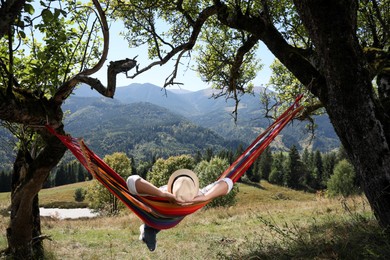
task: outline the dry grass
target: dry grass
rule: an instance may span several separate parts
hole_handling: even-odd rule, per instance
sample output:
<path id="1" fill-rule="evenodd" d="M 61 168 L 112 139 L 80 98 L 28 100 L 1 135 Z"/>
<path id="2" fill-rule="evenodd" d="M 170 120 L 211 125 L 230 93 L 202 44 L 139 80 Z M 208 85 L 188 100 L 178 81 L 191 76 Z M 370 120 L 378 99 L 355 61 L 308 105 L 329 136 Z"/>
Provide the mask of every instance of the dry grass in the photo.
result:
<path id="1" fill-rule="evenodd" d="M 334 239 L 334 225 L 328 223 L 342 223 L 349 221 L 357 215 L 372 219 L 370 211 L 363 197 L 356 197 L 342 203 L 338 199 L 318 198 L 313 194 L 295 191 L 275 186 L 262 181 L 261 185 L 255 186 L 240 184 L 240 190 L 237 205 L 233 207 L 204 210 L 197 212 L 183 220 L 176 228 L 160 232 L 158 236 L 158 246 L 156 251 L 152 253 L 148 251 L 145 245 L 138 240 L 140 220 L 127 210 L 117 217 L 101 217 L 93 219 L 65 220 L 59 220 L 47 218 L 42 218 L 42 229 L 44 234 L 51 236 L 52 241 L 46 240 L 45 245 L 46 250 L 51 253 L 49 258 L 56 259 L 181 259 L 256 258 L 265 252 L 259 252 L 259 246 L 268 252 L 271 258 L 263 257 L 257 259 L 272 259 L 272 249 L 277 244 L 282 248 L 293 246 L 284 244 L 287 237 L 293 243 L 302 231 L 307 234 L 311 232 L 318 233 L 322 239 Z M 41 201 L 51 200 L 59 196 L 65 200 L 66 196 L 58 189 L 42 191 Z M 0 248 L 6 247 L 5 230 L 9 217 L 0 217 Z M 78 185 L 66 187 L 75 190 Z M 326 257 L 335 253 L 331 251 Z M 313 232 L 313 227 L 319 228 Z M 345 210 L 347 204 L 349 212 Z M 3 201 L 2 207 L 6 205 Z"/>

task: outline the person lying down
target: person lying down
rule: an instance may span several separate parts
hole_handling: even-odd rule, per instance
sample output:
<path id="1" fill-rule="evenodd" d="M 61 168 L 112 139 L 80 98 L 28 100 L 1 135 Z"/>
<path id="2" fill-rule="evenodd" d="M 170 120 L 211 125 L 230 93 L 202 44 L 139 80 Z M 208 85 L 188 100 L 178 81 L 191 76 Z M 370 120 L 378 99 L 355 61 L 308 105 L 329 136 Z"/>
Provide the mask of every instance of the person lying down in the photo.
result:
<path id="1" fill-rule="evenodd" d="M 166 185 L 158 187 L 147 181 L 138 175 L 132 175 L 127 178 L 127 184 L 129 192 L 134 195 L 143 196 L 153 196 L 166 198 L 173 203 L 184 206 L 207 201 L 227 194 L 233 189 L 233 181 L 229 178 L 224 178 L 214 182 L 201 189 L 199 187 L 199 180 L 196 174 L 192 171 L 188 169 L 180 169 L 172 173 Z M 144 242 L 150 251 L 155 251 L 157 242 L 156 238 L 157 234 L 160 230 L 151 227 L 143 223 L 140 227 L 140 235 L 139 239 Z"/>

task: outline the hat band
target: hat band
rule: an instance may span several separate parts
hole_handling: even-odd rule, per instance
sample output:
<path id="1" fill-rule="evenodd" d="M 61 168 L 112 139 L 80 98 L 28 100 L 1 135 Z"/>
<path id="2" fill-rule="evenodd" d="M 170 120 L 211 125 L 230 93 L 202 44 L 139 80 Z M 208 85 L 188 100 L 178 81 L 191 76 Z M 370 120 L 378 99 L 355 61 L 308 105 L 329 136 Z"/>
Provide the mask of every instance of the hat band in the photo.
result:
<path id="1" fill-rule="evenodd" d="M 176 176 L 172 182 L 171 187 L 170 187 L 172 191 L 173 187 L 173 186 L 175 182 L 178 178 L 185 177 L 190 178 L 191 180 L 194 184 L 195 186 L 195 180 L 194 182 L 193 178 L 188 175 L 183 174 L 181 175 Z"/>

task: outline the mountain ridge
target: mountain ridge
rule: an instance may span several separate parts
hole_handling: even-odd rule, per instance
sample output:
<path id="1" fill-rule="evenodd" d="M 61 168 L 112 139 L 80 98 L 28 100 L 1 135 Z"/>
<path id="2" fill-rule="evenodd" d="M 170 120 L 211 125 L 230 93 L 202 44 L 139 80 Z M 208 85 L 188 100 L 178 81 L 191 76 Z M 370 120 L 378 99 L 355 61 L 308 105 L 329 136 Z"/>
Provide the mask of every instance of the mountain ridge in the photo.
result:
<path id="1" fill-rule="evenodd" d="M 65 113 L 65 130 L 76 137 L 83 137 L 95 152 L 101 156 L 118 151 L 126 152 L 130 156 L 142 160 L 147 160 L 161 156 L 169 156 L 183 154 L 193 154 L 210 148 L 215 151 L 223 149 L 234 149 L 240 145 L 246 146 L 272 122 L 264 116 L 264 110 L 260 101 L 260 89 L 256 88 L 254 94 L 247 94 L 240 97 L 237 121 L 233 118 L 231 112 L 235 105 L 234 100 L 222 98 L 214 99 L 211 94 L 217 94 L 216 90 L 206 89 L 192 92 L 176 90 L 165 90 L 152 84 L 141 84 L 135 83 L 125 87 L 118 87 L 114 99 L 103 97 L 95 91 L 85 86 L 78 87 L 74 92 L 64 103 L 62 107 Z M 339 147 L 340 143 L 327 116 L 323 115 L 315 118 L 317 126 L 314 138 L 306 128 L 306 123 L 296 121 L 286 126 L 273 142 L 270 147 L 287 151 L 293 144 L 300 150 L 307 148 L 324 152 L 330 151 Z M 0 155 L 0 164 L 11 166 L 13 162 L 10 154 L 14 154 L 12 145 L 3 144 L 3 151 Z M 8 136 L 3 130 L 2 136 Z"/>
<path id="2" fill-rule="evenodd" d="M 237 120 L 233 119 L 232 112 L 235 106 L 235 100 L 222 97 L 214 99 L 213 94 L 218 94 L 218 91 L 210 88 L 191 92 L 183 91 L 179 94 L 149 83 L 140 84 L 136 82 L 127 86 L 118 88 L 114 99 L 123 103 L 148 102 L 160 106 L 185 117 L 195 124 L 209 129 L 217 133 L 227 139 L 237 139 L 249 144 L 257 135 L 259 130 L 264 129 L 272 122 L 268 119 L 264 118 L 264 108 L 260 101 L 260 94 L 264 89 L 260 87 L 256 87 L 253 94 L 246 94 L 239 97 L 238 116 Z M 339 147 L 339 140 L 335 133 L 327 115 L 314 117 L 318 126 L 315 131 L 316 135 L 313 139 L 306 127 L 307 123 L 295 121 L 293 125 L 288 125 L 281 135 L 285 140 L 288 136 L 295 141 L 284 140 L 287 145 L 297 144 L 301 150 L 304 146 L 310 148 L 322 150 L 322 152 L 332 150 Z M 76 96 L 81 96 L 88 97 L 88 92 L 84 89 L 80 88 L 74 91 Z M 279 148 L 288 148 L 280 146 Z"/>

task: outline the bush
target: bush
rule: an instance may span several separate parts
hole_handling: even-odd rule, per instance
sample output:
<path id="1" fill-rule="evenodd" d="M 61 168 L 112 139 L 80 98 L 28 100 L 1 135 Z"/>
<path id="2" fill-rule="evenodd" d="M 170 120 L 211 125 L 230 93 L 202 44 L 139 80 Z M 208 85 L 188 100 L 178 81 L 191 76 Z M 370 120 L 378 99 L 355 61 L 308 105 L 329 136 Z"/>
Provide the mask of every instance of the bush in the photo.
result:
<path id="1" fill-rule="evenodd" d="M 345 197 L 349 196 L 357 192 L 357 187 L 354 186 L 355 180 L 355 172 L 353 167 L 345 158 L 336 165 L 334 169 L 334 174 L 330 178 L 327 183 L 327 191 L 328 195 L 333 196 L 341 195 Z"/>
<path id="2" fill-rule="evenodd" d="M 210 160 L 210 162 L 206 161 L 202 161 L 196 166 L 194 171 L 198 174 L 201 188 L 206 186 L 216 181 L 217 179 L 225 169 L 229 167 L 228 160 L 215 157 Z M 222 206 L 227 207 L 235 204 L 236 200 L 236 196 L 238 192 L 238 187 L 234 184 L 233 188 L 229 194 L 217 198 L 208 203 L 206 207 L 215 207 Z"/>
<path id="3" fill-rule="evenodd" d="M 153 184 L 158 187 L 165 185 L 168 183 L 169 178 L 174 171 L 181 169 L 188 169 L 192 170 L 195 163 L 193 157 L 189 155 L 182 155 L 178 156 L 173 156 L 166 159 L 158 159 L 154 164 L 151 171 L 147 173 L 147 180 Z"/>
<path id="4" fill-rule="evenodd" d="M 88 188 L 88 198 L 90 203 L 89 206 L 92 209 L 99 211 L 100 214 L 112 216 L 113 215 L 117 215 L 121 209 L 125 208 L 125 205 L 116 197 L 102 184 L 96 180 L 93 180 L 91 184 Z M 116 172 L 125 179 L 132 174 L 132 167 L 130 157 L 129 159 L 125 153 L 116 152 L 111 155 L 106 155 L 103 160 Z"/>
<path id="5" fill-rule="evenodd" d="M 85 190 L 82 188 L 78 188 L 75 190 L 74 197 L 74 198 L 76 202 L 80 202 L 84 201 L 86 194 L 86 190 Z"/>

